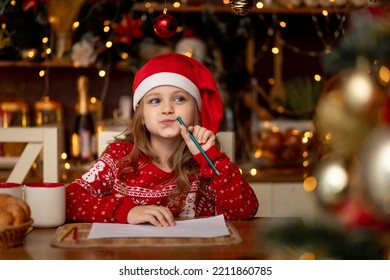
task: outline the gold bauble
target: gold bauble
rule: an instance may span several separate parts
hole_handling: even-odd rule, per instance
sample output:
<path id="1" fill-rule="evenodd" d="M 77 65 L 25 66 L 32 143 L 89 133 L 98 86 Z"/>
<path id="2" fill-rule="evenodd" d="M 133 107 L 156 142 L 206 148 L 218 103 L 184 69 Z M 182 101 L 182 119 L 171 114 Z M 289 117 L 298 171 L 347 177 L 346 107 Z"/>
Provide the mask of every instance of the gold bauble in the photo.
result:
<path id="1" fill-rule="evenodd" d="M 316 191 L 316 195 L 320 203 L 327 208 L 337 207 L 341 203 L 344 201 L 350 185 L 350 178 L 347 164 L 343 159 L 334 157 L 335 158 L 329 158 L 320 162 L 317 166 L 314 174 L 317 182 Z"/>
<path id="2" fill-rule="evenodd" d="M 362 148 L 361 157 L 361 161 L 362 167 L 361 171 L 362 177 L 362 187 L 364 192 L 378 212 L 390 218 L 390 138 L 390 127 L 378 126 L 368 135 Z"/>
<path id="3" fill-rule="evenodd" d="M 343 96 L 343 92 L 339 89 L 334 89 L 321 98 L 318 105 L 316 115 L 314 122 L 318 134 L 323 143 L 329 147 L 331 151 L 341 156 L 346 158 L 358 152 L 362 141 L 367 133 L 373 128 L 373 121 L 369 118 L 365 118 L 352 113 L 348 110 Z"/>

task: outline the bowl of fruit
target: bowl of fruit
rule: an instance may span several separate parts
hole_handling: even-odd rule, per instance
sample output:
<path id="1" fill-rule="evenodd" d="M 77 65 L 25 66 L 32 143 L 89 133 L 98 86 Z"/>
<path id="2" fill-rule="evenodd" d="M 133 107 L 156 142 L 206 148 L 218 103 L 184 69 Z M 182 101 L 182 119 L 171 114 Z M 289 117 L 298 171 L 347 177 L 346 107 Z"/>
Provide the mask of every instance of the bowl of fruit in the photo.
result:
<path id="1" fill-rule="evenodd" d="M 254 138 L 253 149 L 251 156 L 252 161 L 261 167 L 278 167 L 282 168 L 291 167 L 308 167 L 314 159 L 315 130 L 312 121 L 308 120 L 275 120 L 271 121 L 261 121 L 258 126 L 255 132 L 256 134 Z"/>

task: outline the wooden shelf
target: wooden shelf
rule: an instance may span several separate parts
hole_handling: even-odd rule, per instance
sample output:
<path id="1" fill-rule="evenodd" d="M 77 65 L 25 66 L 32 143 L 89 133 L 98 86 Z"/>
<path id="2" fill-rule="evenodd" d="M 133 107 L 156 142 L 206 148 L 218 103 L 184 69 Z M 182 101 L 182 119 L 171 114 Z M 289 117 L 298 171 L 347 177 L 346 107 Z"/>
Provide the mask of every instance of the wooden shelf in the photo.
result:
<path id="1" fill-rule="evenodd" d="M 199 13 L 207 11 L 214 13 L 232 13 L 230 5 L 226 4 L 217 4 L 205 3 L 201 5 L 183 5 L 178 8 L 173 7 L 171 2 L 166 5 L 154 2 L 147 2 L 146 4 L 142 3 L 138 3 L 134 5 L 133 10 L 139 12 L 162 12 L 166 6 L 169 12 L 176 13 Z M 362 8 L 362 7 L 332 6 L 326 7 L 297 7 L 277 6 L 270 8 L 265 8 L 259 9 L 254 6 L 250 14 L 258 14 L 262 13 L 269 14 L 275 13 L 282 14 L 319 14 L 326 10 L 330 13 L 343 13 Z"/>
<path id="2" fill-rule="evenodd" d="M 0 68 L 14 67 L 25 68 L 41 68 L 45 69 L 50 68 L 62 68 L 85 69 L 96 69 L 96 67 L 92 65 L 93 66 L 85 67 L 78 67 L 74 66 L 72 62 L 69 60 L 49 60 L 41 62 L 33 62 L 21 60 L 0 60 Z M 130 64 L 125 61 L 121 61 L 116 64 L 115 69 L 118 70 L 122 71 L 126 71 L 130 70 Z"/>
<path id="3" fill-rule="evenodd" d="M 12 67 L 31 68 L 75 68 L 73 64 L 69 61 L 63 60 L 65 61 L 56 60 L 58 61 L 53 61 L 33 62 L 22 60 L 12 60 L 14 61 L 8 60 L 0 60 L 0 68 Z"/>

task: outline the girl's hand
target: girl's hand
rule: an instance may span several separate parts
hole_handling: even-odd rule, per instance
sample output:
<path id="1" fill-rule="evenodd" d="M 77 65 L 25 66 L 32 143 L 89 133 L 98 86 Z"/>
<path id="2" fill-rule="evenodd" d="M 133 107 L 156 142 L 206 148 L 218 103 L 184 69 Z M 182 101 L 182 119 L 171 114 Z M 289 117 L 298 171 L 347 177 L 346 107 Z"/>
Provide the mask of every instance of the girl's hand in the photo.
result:
<path id="1" fill-rule="evenodd" d="M 191 131 L 195 138 L 201 146 L 205 151 L 207 150 L 216 143 L 216 136 L 212 131 L 198 125 L 194 126 L 190 126 L 189 125 L 188 130 Z M 199 149 L 197 147 L 191 139 L 189 134 L 187 130 L 183 125 L 180 125 L 181 133 L 182 136 L 191 153 L 194 155 L 200 153 Z"/>
<path id="2" fill-rule="evenodd" d="M 127 218 L 127 222 L 130 224 L 138 224 L 148 222 L 155 226 L 161 227 L 162 226 L 174 226 L 175 224 L 174 218 L 171 212 L 168 208 L 162 206 L 152 205 L 147 205 L 143 206 L 136 206 L 129 211 Z"/>

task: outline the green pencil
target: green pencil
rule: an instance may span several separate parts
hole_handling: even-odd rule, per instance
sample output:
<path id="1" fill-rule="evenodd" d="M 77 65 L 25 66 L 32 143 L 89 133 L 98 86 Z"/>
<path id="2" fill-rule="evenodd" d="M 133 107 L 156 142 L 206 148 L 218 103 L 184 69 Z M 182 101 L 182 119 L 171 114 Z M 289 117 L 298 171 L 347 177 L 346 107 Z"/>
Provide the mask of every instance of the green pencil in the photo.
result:
<path id="1" fill-rule="evenodd" d="M 216 167 L 207 155 L 192 133 L 188 130 L 188 128 L 181 118 L 179 116 L 177 119 L 180 124 L 186 127 L 187 130 L 190 136 L 190 137 L 194 143 L 197 147 L 208 162 L 212 168 L 216 173 L 217 175 L 221 175 L 220 174 Z"/>

